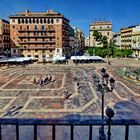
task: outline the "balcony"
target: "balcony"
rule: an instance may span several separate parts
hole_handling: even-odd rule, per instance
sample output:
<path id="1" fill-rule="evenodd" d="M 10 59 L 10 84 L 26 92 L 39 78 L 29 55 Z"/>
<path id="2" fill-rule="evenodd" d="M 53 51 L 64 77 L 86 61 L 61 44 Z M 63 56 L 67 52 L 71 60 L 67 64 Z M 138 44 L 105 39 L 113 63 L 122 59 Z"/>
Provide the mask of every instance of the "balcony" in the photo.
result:
<path id="1" fill-rule="evenodd" d="M 23 28 L 25 29 L 18 29 L 18 32 L 48 32 L 44 29 L 29 29 Z"/>
<path id="2" fill-rule="evenodd" d="M 23 34 L 17 34 L 19 38 L 55 38 L 55 35 L 53 34 L 41 35 L 37 35 Z"/>
<path id="3" fill-rule="evenodd" d="M 0 119 L 0 139 L 3 140 L 3 134 L 7 135 L 12 133 L 14 135 L 9 135 L 10 139 L 14 139 L 18 140 L 22 137 L 24 139 L 32 139 L 37 140 L 40 136 L 45 138 L 45 133 L 49 133 L 49 139 L 56 140 L 58 139 L 58 136 L 62 134 L 61 133 L 59 134 L 60 130 L 64 127 L 65 129 L 61 130 L 65 132 L 66 133 L 62 133 L 65 136 L 60 136 L 64 138 L 62 139 L 71 140 L 77 139 L 82 140 L 86 139 L 93 140 L 97 140 L 98 136 L 97 127 L 101 126 L 102 124 L 105 126 L 106 130 L 108 130 L 108 120 L 105 120 L 103 124 L 102 122 L 103 121 L 99 119 L 92 116 L 88 117 L 83 117 L 79 115 L 70 115 L 66 117 L 59 119 Z M 132 139 L 139 140 L 139 131 L 140 122 L 135 120 L 112 120 L 111 124 L 111 128 L 112 138 L 118 140 L 130 140 Z M 40 132 L 44 130 L 40 128 L 45 126 L 47 126 L 51 128 L 49 132 L 47 130 L 44 134 Z M 12 125 L 10 126 L 13 127 L 12 131 L 10 130 L 9 129 L 8 125 Z M 79 138 L 82 137 L 82 139 Z M 6 128 L 7 125 L 7 130 Z M 85 128 L 87 129 L 82 129 Z M 132 134 L 134 133 L 135 135 Z"/>
<path id="4" fill-rule="evenodd" d="M 55 32 L 55 29 L 47 29 L 47 32 Z"/>
<path id="5" fill-rule="evenodd" d="M 42 47 L 35 46 L 37 47 L 33 46 L 34 47 L 29 46 L 27 47 L 21 47 L 17 49 L 22 50 L 42 50 L 55 49 L 55 46 L 50 46 L 52 47 L 48 46 Z"/>
<path id="6" fill-rule="evenodd" d="M 23 44 L 55 44 L 55 41 L 25 41 L 23 42 L 23 41 L 18 43 Z"/>

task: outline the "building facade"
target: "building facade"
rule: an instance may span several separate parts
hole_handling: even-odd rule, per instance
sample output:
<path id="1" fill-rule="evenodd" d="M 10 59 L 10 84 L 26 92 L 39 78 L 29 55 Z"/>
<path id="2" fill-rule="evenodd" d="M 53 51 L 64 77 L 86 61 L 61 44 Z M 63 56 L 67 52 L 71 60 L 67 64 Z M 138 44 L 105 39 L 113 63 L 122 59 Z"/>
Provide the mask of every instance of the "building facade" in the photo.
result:
<path id="1" fill-rule="evenodd" d="M 133 28 L 136 26 L 130 26 L 126 28 L 121 28 L 121 49 L 132 49 L 132 34 Z"/>
<path id="2" fill-rule="evenodd" d="M 113 40 L 116 46 L 119 48 L 121 47 L 121 33 L 119 31 L 118 33 L 114 33 L 113 36 Z"/>
<path id="3" fill-rule="evenodd" d="M 74 35 L 73 42 L 74 40 L 73 47 L 73 55 L 82 55 L 83 53 L 83 51 L 85 47 L 85 39 L 84 34 L 82 30 L 77 28 L 78 27 L 72 27 L 74 31 Z"/>
<path id="4" fill-rule="evenodd" d="M 3 55 L 3 46 L 2 39 L 2 35 L 0 33 L 0 55 Z"/>
<path id="5" fill-rule="evenodd" d="M 12 54 L 17 55 L 23 55 L 27 57 L 34 57 L 38 59 L 46 58 L 51 58 L 55 56 L 69 56 L 71 51 L 71 49 L 69 43 L 69 35 L 70 33 L 69 20 L 62 15 L 62 14 L 49 10 L 46 12 L 31 12 L 27 9 L 26 12 L 20 13 L 17 15 L 13 15 L 9 17 L 10 19 L 10 24 L 11 50 Z"/>
<path id="6" fill-rule="evenodd" d="M 1 55 L 5 55 L 9 56 L 10 54 L 10 26 L 9 22 L 3 19 L 0 19 L 0 35 L 1 39 L 0 52 Z"/>
<path id="7" fill-rule="evenodd" d="M 132 38 L 132 44 L 133 56 L 136 58 L 140 58 L 140 25 L 136 26 L 134 29 L 133 27 Z"/>
<path id="8" fill-rule="evenodd" d="M 85 40 L 85 47 L 89 47 L 90 41 L 89 43 L 90 39 L 89 41 L 89 35 Z"/>
<path id="9" fill-rule="evenodd" d="M 102 21 L 97 21 L 95 22 L 90 24 L 89 27 L 89 38 L 90 42 L 89 40 L 90 44 L 90 47 L 102 47 L 102 45 L 99 45 L 99 44 L 95 39 L 93 35 L 94 31 L 97 31 L 101 33 L 102 35 L 107 37 L 108 41 L 112 39 L 113 36 L 112 31 L 112 22 Z"/>

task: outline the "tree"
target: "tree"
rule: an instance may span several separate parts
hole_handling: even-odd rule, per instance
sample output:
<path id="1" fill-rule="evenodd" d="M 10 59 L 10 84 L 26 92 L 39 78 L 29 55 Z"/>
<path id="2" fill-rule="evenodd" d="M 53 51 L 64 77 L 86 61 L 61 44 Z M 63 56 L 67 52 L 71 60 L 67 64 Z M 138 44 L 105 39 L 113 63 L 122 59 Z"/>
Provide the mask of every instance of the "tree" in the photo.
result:
<path id="1" fill-rule="evenodd" d="M 103 45 L 102 52 L 103 54 L 101 55 L 106 55 L 108 59 L 108 64 L 109 62 L 109 57 L 114 55 L 116 45 L 115 44 L 111 39 L 109 43 L 107 37 L 102 35 L 100 32 L 96 31 L 95 32 L 94 30 L 93 35 L 95 39 L 95 40 L 99 42 L 99 44 L 102 44 Z"/>

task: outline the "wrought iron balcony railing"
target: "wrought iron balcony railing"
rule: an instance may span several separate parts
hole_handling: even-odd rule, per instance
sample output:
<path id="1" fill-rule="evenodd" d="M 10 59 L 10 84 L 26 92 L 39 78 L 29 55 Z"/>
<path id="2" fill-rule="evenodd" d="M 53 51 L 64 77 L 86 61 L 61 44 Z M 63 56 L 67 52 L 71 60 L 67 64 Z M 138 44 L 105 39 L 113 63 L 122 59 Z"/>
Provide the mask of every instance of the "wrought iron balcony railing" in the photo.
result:
<path id="1" fill-rule="evenodd" d="M 19 140 L 19 137 L 21 137 L 19 131 L 19 127 L 24 125 L 25 126 L 33 126 L 33 138 L 31 139 L 37 140 L 38 134 L 38 126 L 51 126 L 52 128 L 52 140 L 56 140 L 56 130 L 57 132 L 56 126 L 69 126 L 70 128 L 70 140 L 74 140 L 75 131 L 75 127 L 80 126 L 80 127 L 87 126 L 89 127 L 88 132 L 88 138 L 86 139 L 92 140 L 93 138 L 93 127 L 96 126 L 100 126 L 103 124 L 106 126 L 108 125 L 108 121 L 106 119 L 103 123 L 102 121 L 101 119 L 93 118 L 92 116 L 87 118 L 88 117 L 82 117 L 79 115 L 77 116 L 71 115 L 66 119 L 67 118 L 63 119 L 27 119 L 0 119 L 0 140 L 3 140 L 2 135 L 2 125 L 12 125 L 16 126 L 15 132 L 16 138 L 16 140 Z M 130 140 L 129 135 L 130 130 L 129 127 L 132 126 L 140 126 L 140 121 L 132 120 L 127 120 L 121 119 L 123 120 L 112 120 L 111 125 L 114 126 L 114 125 L 121 126 L 125 126 L 125 131 L 124 138 L 120 140 Z M 8 133 L 5 134 L 8 135 Z"/>

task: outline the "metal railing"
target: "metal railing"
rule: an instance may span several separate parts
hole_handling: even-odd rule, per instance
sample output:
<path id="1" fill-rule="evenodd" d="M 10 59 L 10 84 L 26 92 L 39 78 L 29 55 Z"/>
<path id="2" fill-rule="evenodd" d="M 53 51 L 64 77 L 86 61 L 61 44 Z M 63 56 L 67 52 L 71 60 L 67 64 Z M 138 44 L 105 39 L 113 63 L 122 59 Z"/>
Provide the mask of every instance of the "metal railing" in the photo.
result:
<path id="1" fill-rule="evenodd" d="M 70 118 L 54 119 L 11 119 L 13 118 L 9 119 L 9 118 L 0 119 L 0 140 L 3 140 L 2 135 L 2 125 L 12 125 L 16 126 L 16 140 L 19 140 L 19 126 L 26 125 L 32 125 L 34 128 L 34 140 L 37 140 L 37 136 L 38 128 L 36 127 L 41 126 L 52 126 L 52 140 L 56 140 L 56 126 L 70 126 L 70 140 L 74 140 L 74 132 L 75 126 L 88 126 L 89 128 L 88 134 L 89 132 L 88 139 L 91 140 L 92 140 L 93 136 L 93 126 L 101 126 L 103 123 L 101 119 L 96 118 L 89 116 L 91 117 L 82 117 L 78 115 L 74 116 L 72 115 L 68 117 Z M 126 120 L 122 119 L 120 120 L 112 120 L 111 125 L 124 126 L 125 126 L 125 133 L 124 140 L 129 140 L 129 126 L 134 126 L 139 125 L 140 127 L 140 121 L 138 120 Z M 107 126 L 108 124 L 107 118 L 104 122 L 104 125 Z"/>

